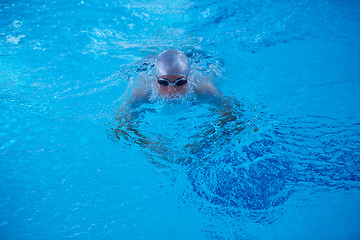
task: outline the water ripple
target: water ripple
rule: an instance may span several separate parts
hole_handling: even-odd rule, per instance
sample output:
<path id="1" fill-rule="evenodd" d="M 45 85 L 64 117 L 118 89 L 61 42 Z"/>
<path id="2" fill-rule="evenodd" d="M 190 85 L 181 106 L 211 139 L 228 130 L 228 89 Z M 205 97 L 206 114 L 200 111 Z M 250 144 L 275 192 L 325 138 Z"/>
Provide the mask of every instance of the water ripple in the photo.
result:
<path id="1" fill-rule="evenodd" d="M 328 191 L 358 189 L 360 180 L 360 157 L 358 152 L 353 150 L 360 148 L 359 128 L 357 124 L 346 124 L 335 119 L 319 116 L 307 116 L 302 118 L 283 119 L 274 122 L 277 126 L 271 126 L 267 129 L 260 129 L 259 134 L 247 135 L 254 140 L 249 144 L 235 144 L 218 153 L 210 160 L 202 166 L 191 169 L 188 173 L 188 178 L 192 188 L 187 190 L 187 194 L 197 194 L 191 199 L 198 199 L 192 203 L 205 210 L 235 216 L 248 218 L 265 223 L 270 223 L 281 216 L 282 206 L 294 192 L 299 191 L 305 187 L 309 189 Z"/>

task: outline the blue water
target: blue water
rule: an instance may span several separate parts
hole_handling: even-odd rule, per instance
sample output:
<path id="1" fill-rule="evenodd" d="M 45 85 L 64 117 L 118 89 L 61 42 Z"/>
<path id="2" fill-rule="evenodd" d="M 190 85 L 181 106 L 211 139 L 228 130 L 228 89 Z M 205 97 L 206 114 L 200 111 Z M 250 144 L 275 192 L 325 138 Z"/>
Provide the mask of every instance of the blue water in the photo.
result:
<path id="1" fill-rule="evenodd" d="M 229 1 L 216 2 L 187 0 L 150 2 L 144 1 L 0 1 L 0 239 L 296 239 L 360 239 L 360 44 L 360 5 L 358 1 Z M 194 74 L 211 77 L 215 84 L 228 98 L 235 112 L 222 128 L 216 128 L 217 115 L 213 106 L 186 99 L 182 102 L 157 102 L 139 107 L 135 125 L 146 136 L 164 140 L 158 148 L 145 147 L 138 138 L 118 139 L 113 134 L 118 124 L 115 118 L 117 110 L 140 74 L 151 75 L 151 63 L 156 55 L 168 48 L 177 48 L 188 54 Z"/>

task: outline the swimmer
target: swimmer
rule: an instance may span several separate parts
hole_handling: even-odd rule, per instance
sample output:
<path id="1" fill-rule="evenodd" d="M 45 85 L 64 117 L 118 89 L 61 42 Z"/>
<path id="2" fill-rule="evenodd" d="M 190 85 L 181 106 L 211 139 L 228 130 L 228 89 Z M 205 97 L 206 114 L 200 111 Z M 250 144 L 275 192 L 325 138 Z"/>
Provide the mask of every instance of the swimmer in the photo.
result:
<path id="1" fill-rule="evenodd" d="M 176 49 L 170 49 L 161 53 L 157 58 L 155 64 L 155 76 L 152 83 L 148 84 L 147 79 L 141 80 L 136 88 L 132 92 L 128 104 L 133 104 L 148 101 L 152 95 L 158 96 L 165 99 L 178 99 L 189 93 L 190 89 L 199 97 L 209 96 L 216 97 L 221 97 L 222 95 L 216 88 L 211 81 L 200 81 L 196 79 L 192 79 L 189 77 L 190 71 L 190 67 L 186 55 L 182 52 Z"/>
<path id="2" fill-rule="evenodd" d="M 233 122 L 240 118 L 243 113 L 238 110 L 234 109 L 234 105 L 231 103 L 236 101 L 224 96 L 214 85 L 210 80 L 201 80 L 190 77 L 190 68 L 188 60 L 184 53 L 175 49 L 170 49 L 161 53 L 157 58 L 155 64 L 155 76 L 150 79 L 147 76 L 139 77 L 136 87 L 132 90 L 128 99 L 122 104 L 116 117 L 118 125 L 111 130 L 115 133 L 115 137 L 120 140 L 122 138 L 135 140 L 135 142 L 145 148 L 149 148 L 155 152 L 162 154 L 168 151 L 163 147 L 167 144 L 161 143 L 159 139 L 150 139 L 145 137 L 139 130 L 134 123 L 134 118 L 132 109 L 143 103 L 150 103 L 153 96 L 160 98 L 169 100 L 180 99 L 189 93 L 194 93 L 196 97 L 200 102 L 205 101 L 210 104 L 216 106 L 215 110 L 218 117 L 217 121 L 204 127 L 206 128 L 197 136 L 198 139 L 208 139 L 195 144 L 185 146 L 190 153 L 195 154 L 205 147 L 209 141 L 218 141 L 213 137 L 209 139 L 206 136 L 213 135 L 214 125 L 219 133 L 217 137 L 223 137 L 227 135 L 236 134 L 244 129 L 242 125 L 238 125 L 236 129 L 228 130 L 225 125 L 229 122 Z"/>

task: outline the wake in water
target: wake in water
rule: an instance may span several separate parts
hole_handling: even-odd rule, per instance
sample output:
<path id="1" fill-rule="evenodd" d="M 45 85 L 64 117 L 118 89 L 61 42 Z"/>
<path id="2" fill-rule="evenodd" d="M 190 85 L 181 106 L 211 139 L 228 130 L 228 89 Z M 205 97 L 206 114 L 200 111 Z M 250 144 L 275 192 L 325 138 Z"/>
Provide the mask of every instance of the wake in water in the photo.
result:
<path id="1" fill-rule="evenodd" d="M 281 117 L 263 113 L 247 101 L 240 102 L 234 98 L 226 97 L 220 102 L 198 98 L 191 93 L 182 99 L 162 99 L 154 97 L 151 102 L 135 106 L 128 112 L 119 111 L 108 127 L 108 134 L 110 139 L 119 143 L 121 147 L 131 147 L 138 148 L 145 153 L 149 161 L 165 169 L 177 169 L 176 176 L 185 175 L 187 183 L 180 196 L 184 202 L 206 213 L 212 213 L 215 217 L 226 213 L 234 217 L 269 224 L 277 220 L 283 212 L 282 206 L 295 194 L 307 188 L 309 192 L 359 189 L 360 172 L 359 167 L 359 156 L 356 150 L 360 145 L 358 136 L 359 124 L 347 125 L 336 120 L 321 116 L 307 116 L 300 118 Z M 152 64 L 145 64 L 145 74 L 151 72 Z"/>
<path id="2" fill-rule="evenodd" d="M 359 123 L 346 124 L 335 119 L 318 116 L 307 116 L 300 118 L 291 118 L 267 116 L 260 125 L 258 134 L 247 134 L 248 141 L 234 142 L 216 154 L 200 168 L 192 168 L 187 170 L 188 188 L 183 190 L 184 202 L 190 205 L 194 205 L 206 213 L 211 212 L 215 215 L 227 214 L 240 219 L 248 219 L 258 222 L 269 224 L 280 218 L 283 213 L 282 207 L 289 198 L 296 193 L 302 193 L 301 204 L 311 195 L 320 192 L 347 191 L 353 189 L 360 189 L 360 173 L 359 162 L 360 156 L 356 150 L 360 147 L 359 135 Z M 308 190 L 304 195 L 303 190 Z"/>
<path id="3" fill-rule="evenodd" d="M 132 121 L 126 121 L 128 115 L 118 114 L 115 121 L 110 124 L 108 129 L 109 137 L 113 140 L 119 142 L 122 146 L 137 145 L 148 155 L 152 162 L 167 165 L 170 163 L 179 163 L 184 164 L 204 162 L 211 158 L 230 141 L 244 130 L 251 126 L 253 120 L 244 118 L 244 110 L 239 102 L 232 98 L 227 98 L 221 105 L 197 100 L 184 102 L 183 100 L 157 102 L 152 104 L 144 104 L 135 108 L 131 111 Z"/>

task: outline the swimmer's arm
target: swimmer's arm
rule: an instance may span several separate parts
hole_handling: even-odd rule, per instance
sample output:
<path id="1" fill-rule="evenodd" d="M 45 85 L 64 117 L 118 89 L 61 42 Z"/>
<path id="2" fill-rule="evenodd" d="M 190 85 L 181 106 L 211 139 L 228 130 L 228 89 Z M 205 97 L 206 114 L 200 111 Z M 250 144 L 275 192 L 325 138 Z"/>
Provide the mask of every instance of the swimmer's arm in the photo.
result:
<path id="1" fill-rule="evenodd" d="M 221 147 L 233 139 L 233 136 L 238 134 L 244 130 L 245 124 L 242 120 L 244 111 L 242 106 L 240 102 L 234 98 L 220 96 L 216 96 L 211 99 L 206 100 L 206 102 L 214 106 L 214 111 L 218 113 L 218 118 L 211 122 L 203 128 L 201 132 L 194 137 L 195 141 L 191 144 L 187 144 L 184 150 L 193 153 L 191 154 L 196 154 L 211 145 L 218 143 L 217 147 Z"/>
<path id="2" fill-rule="evenodd" d="M 136 108 L 145 103 L 149 103 L 149 99 L 150 95 L 145 86 L 141 85 L 132 90 L 128 99 L 123 104 L 126 115 L 126 121 L 131 123 L 136 114 L 137 111 L 134 111 Z"/>
<path id="3" fill-rule="evenodd" d="M 218 111 L 220 116 L 215 124 L 220 127 L 222 127 L 228 122 L 233 122 L 237 120 L 243 119 L 244 112 L 245 112 L 243 104 L 239 103 L 241 102 L 234 97 L 236 96 L 231 96 L 233 97 L 224 97 L 219 101 L 214 101 L 216 107 L 217 106 Z M 238 133 L 245 129 L 245 122 L 243 121 L 239 121 L 235 129 L 237 131 L 233 131 L 233 133 Z M 246 122 L 246 126 L 250 126 L 254 123 L 255 119 L 254 120 Z M 258 127 L 254 126 L 253 131 L 256 132 L 259 130 Z"/>
<path id="4" fill-rule="evenodd" d="M 126 122 L 130 122 L 133 118 L 133 109 L 144 103 L 150 102 L 149 101 L 149 99 L 150 95 L 145 86 L 144 84 L 138 86 L 133 89 L 132 90 L 127 98 L 122 104 L 118 110 L 118 112 L 117 116 L 124 119 Z"/>
<path id="5" fill-rule="evenodd" d="M 145 103 L 149 101 L 150 93 L 150 87 L 149 78 L 146 74 L 142 73 L 141 73 L 136 80 L 130 81 L 128 88 L 129 89 L 131 89 L 130 93 L 127 98 L 123 103 L 124 106 L 130 111 L 143 103 Z"/>
<path id="6" fill-rule="evenodd" d="M 131 92 L 130 97 L 127 102 L 126 104 L 132 108 L 133 108 L 139 105 L 140 104 L 145 103 L 149 101 L 149 95 L 148 91 L 146 91 L 145 87 L 141 86 L 136 88 Z"/>
<path id="7" fill-rule="evenodd" d="M 220 116 L 219 120 L 220 122 L 219 126 L 223 126 L 227 119 L 232 117 L 234 110 L 229 98 L 224 96 L 214 85 L 211 80 L 206 80 L 206 79 L 200 83 L 195 89 L 195 93 L 196 93 L 200 100 L 207 102 L 214 106 L 218 109 Z"/>
<path id="8" fill-rule="evenodd" d="M 121 136 L 125 139 L 131 138 L 136 139 L 138 144 L 143 145 L 148 142 L 146 138 L 140 133 L 134 125 L 134 120 L 136 119 L 134 109 L 138 106 L 149 101 L 150 94 L 146 91 L 145 84 L 141 84 L 133 89 L 130 93 L 127 99 L 123 101 L 117 112 L 115 116 L 116 121 L 118 122 L 117 127 L 115 131 L 116 138 L 120 140 Z"/>

